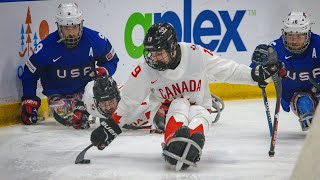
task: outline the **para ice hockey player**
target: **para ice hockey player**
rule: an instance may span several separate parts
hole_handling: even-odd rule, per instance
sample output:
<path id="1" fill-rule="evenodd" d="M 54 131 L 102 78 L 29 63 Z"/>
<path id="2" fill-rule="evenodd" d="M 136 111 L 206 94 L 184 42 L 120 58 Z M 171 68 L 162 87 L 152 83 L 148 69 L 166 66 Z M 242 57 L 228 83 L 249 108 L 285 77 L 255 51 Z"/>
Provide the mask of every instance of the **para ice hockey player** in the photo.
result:
<path id="1" fill-rule="evenodd" d="M 63 3 L 58 6 L 55 17 L 58 30 L 50 34 L 36 46 L 32 56 L 27 61 L 25 65 L 22 80 L 23 89 L 21 121 L 26 125 L 37 123 L 37 112 L 40 105 L 40 98 L 36 96 L 37 80 L 40 79 L 43 89 L 42 93 L 48 97 L 49 101 L 49 108 L 53 108 L 59 115 L 67 116 L 72 115 L 75 100 L 80 100 L 86 84 L 92 79 L 87 75 L 96 68 L 98 75 L 108 74 L 113 75 L 117 68 L 117 64 L 119 60 L 114 49 L 108 39 L 98 32 L 83 26 L 83 19 L 82 12 L 76 3 Z"/>
<path id="2" fill-rule="evenodd" d="M 276 73 L 281 66 L 280 62 L 274 65 L 258 66 L 254 69 L 252 69 L 246 65 L 237 64 L 236 62 L 224 59 L 216 55 L 211 51 L 200 46 L 188 43 L 178 43 L 175 30 L 169 23 L 158 23 L 151 26 L 147 32 L 143 42 L 144 44 L 144 53 L 145 61 L 139 64 L 132 72 L 122 90 L 122 97 L 115 113 L 99 127 L 92 132 L 91 137 L 91 142 L 101 150 L 107 146 L 123 131 L 118 127 L 131 121 L 131 115 L 141 102 L 148 96 L 150 96 L 149 100 L 160 105 L 164 102 L 170 102 L 169 108 L 166 116 L 163 149 L 164 158 L 166 162 L 177 170 L 185 169 L 199 161 L 202 149 L 205 143 L 205 135 L 209 129 L 209 125 L 212 120 L 208 110 L 212 105 L 211 92 L 210 94 L 208 83 L 214 81 L 256 85 L 257 83 L 264 83 L 264 80 Z"/>
<path id="3" fill-rule="evenodd" d="M 110 117 L 117 108 L 119 102 L 121 98 L 121 94 L 120 89 L 121 89 L 121 85 L 118 86 L 115 80 L 110 76 L 102 76 L 95 78 L 86 85 L 84 95 L 83 93 L 82 101 L 78 101 L 74 109 L 74 114 L 72 119 L 73 127 L 76 129 L 86 129 L 90 127 L 90 123 L 100 123 L 98 122 L 90 122 L 88 118 L 90 114 L 95 119 L 99 117 L 100 121 Z M 145 125 L 149 122 L 151 111 L 151 107 L 147 101 L 143 101 L 135 112 L 131 117 L 134 121 L 132 123 L 124 125 L 124 128 L 131 129 L 136 129 Z"/>
<path id="4" fill-rule="evenodd" d="M 271 46 L 273 46 L 277 53 L 279 61 L 283 62 L 287 71 L 286 78 L 282 79 L 282 96 L 281 105 L 283 110 L 287 112 L 291 109 L 299 118 L 299 122 L 303 131 L 308 130 L 310 126 L 316 106 L 317 106 L 320 89 L 315 88 L 313 84 L 309 81 L 315 80 L 313 82 L 320 83 L 320 36 L 311 32 L 311 21 L 308 15 L 304 12 L 291 12 L 284 21 L 281 37 L 270 43 Z M 250 65 L 254 67 L 254 64 Z"/>

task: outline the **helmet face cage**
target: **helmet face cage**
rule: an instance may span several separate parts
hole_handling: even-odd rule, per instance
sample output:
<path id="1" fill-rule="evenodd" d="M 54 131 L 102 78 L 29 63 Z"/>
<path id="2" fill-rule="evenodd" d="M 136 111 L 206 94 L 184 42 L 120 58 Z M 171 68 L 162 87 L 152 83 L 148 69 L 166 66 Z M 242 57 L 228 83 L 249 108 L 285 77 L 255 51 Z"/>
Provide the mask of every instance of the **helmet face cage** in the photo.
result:
<path id="1" fill-rule="evenodd" d="M 58 31 L 60 38 L 59 42 L 63 41 L 67 48 L 73 48 L 77 46 L 81 38 L 83 31 L 83 21 L 82 12 L 76 3 L 63 3 L 58 6 L 56 16 L 56 22 L 58 29 Z M 79 28 L 78 32 L 76 35 L 64 34 L 62 28 L 64 27 L 68 29 L 72 29 Z"/>
<path id="2" fill-rule="evenodd" d="M 309 18 L 307 14 L 303 12 L 291 12 L 288 16 L 286 20 L 284 22 L 284 27 L 282 30 L 282 37 L 285 48 L 289 51 L 294 54 L 300 54 L 304 52 L 307 48 L 310 43 L 311 33 L 311 23 Z"/>
<path id="3" fill-rule="evenodd" d="M 100 77 L 95 80 L 93 90 L 94 98 L 94 102 L 99 112 L 103 115 L 107 117 L 107 116 L 111 116 L 112 114 L 116 109 L 120 100 L 120 93 L 117 87 L 117 83 L 109 76 L 110 77 Z"/>
<path id="4" fill-rule="evenodd" d="M 161 71 L 163 71 L 169 68 L 171 64 L 173 64 L 175 60 L 175 56 L 177 47 L 177 39 L 176 34 L 174 29 L 170 24 L 166 23 L 157 23 L 150 27 L 144 39 L 144 50 L 143 54 L 147 64 L 154 69 Z"/>
<path id="5" fill-rule="evenodd" d="M 118 101 L 117 97 L 112 98 L 114 99 L 104 101 L 100 101 L 97 106 L 100 113 L 106 115 L 104 114 L 112 115 L 112 113 L 116 111 L 118 105 Z"/>

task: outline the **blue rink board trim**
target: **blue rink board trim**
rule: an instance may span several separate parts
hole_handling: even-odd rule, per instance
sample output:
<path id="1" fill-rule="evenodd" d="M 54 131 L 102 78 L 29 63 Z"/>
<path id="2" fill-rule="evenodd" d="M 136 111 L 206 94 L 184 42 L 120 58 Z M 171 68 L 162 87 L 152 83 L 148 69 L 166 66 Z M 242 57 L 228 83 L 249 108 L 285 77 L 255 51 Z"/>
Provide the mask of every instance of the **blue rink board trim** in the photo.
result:
<path id="1" fill-rule="evenodd" d="M 11 2 L 19 2 L 32 1 L 46 1 L 44 0 L 0 0 L 0 3 Z"/>

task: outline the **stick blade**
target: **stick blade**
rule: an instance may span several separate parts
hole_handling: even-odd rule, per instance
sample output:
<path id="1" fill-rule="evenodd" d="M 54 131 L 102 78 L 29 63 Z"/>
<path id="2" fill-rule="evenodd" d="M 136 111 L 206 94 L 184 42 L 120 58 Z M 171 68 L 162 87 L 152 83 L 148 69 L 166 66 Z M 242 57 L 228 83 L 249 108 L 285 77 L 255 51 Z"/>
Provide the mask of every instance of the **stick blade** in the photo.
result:
<path id="1" fill-rule="evenodd" d="M 87 150 L 91 148 L 93 145 L 94 144 L 90 144 L 89 146 L 79 153 L 80 154 L 76 157 L 75 164 L 86 164 L 90 163 L 90 160 L 86 159 L 84 159 L 85 154 Z"/>

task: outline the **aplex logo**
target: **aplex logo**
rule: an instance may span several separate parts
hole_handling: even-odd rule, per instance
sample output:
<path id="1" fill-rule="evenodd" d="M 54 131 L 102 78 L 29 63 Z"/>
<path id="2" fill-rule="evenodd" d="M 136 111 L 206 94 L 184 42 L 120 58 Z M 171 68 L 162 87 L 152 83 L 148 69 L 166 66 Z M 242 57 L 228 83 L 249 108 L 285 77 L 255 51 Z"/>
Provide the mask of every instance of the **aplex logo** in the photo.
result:
<path id="1" fill-rule="evenodd" d="M 247 10 L 237 10 L 232 17 L 228 11 L 222 10 L 215 12 L 207 9 L 202 11 L 194 18 L 192 17 L 192 0 L 184 0 L 183 19 L 183 24 L 181 23 L 181 19 L 174 11 L 169 11 L 162 13 L 147 13 L 135 12 L 128 18 L 125 29 L 125 47 L 129 55 L 133 58 L 140 58 L 143 53 L 143 44 L 136 45 L 133 41 L 133 31 L 136 26 L 140 25 L 143 29 L 145 35 L 149 28 L 153 23 L 164 22 L 168 22 L 173 25 L 177 33 L 178 41 L 193 42 L 213 51 L 220 52 L 226 52 L 232 41 L 237 51 L 245 51 L 247 50 L 237 29 L 239 26 Z M 204 21 L 212 22 L 212 27 L 201 27 Z M 206 37 L 209 39 L 209 43 L 205 43 L 202 39 L 202 37 Z M 226 26 L 226 32 L 222 34 L 222 25 Z M 194 19 L 194 23 L 192 24 L 193 19 Z"/>

